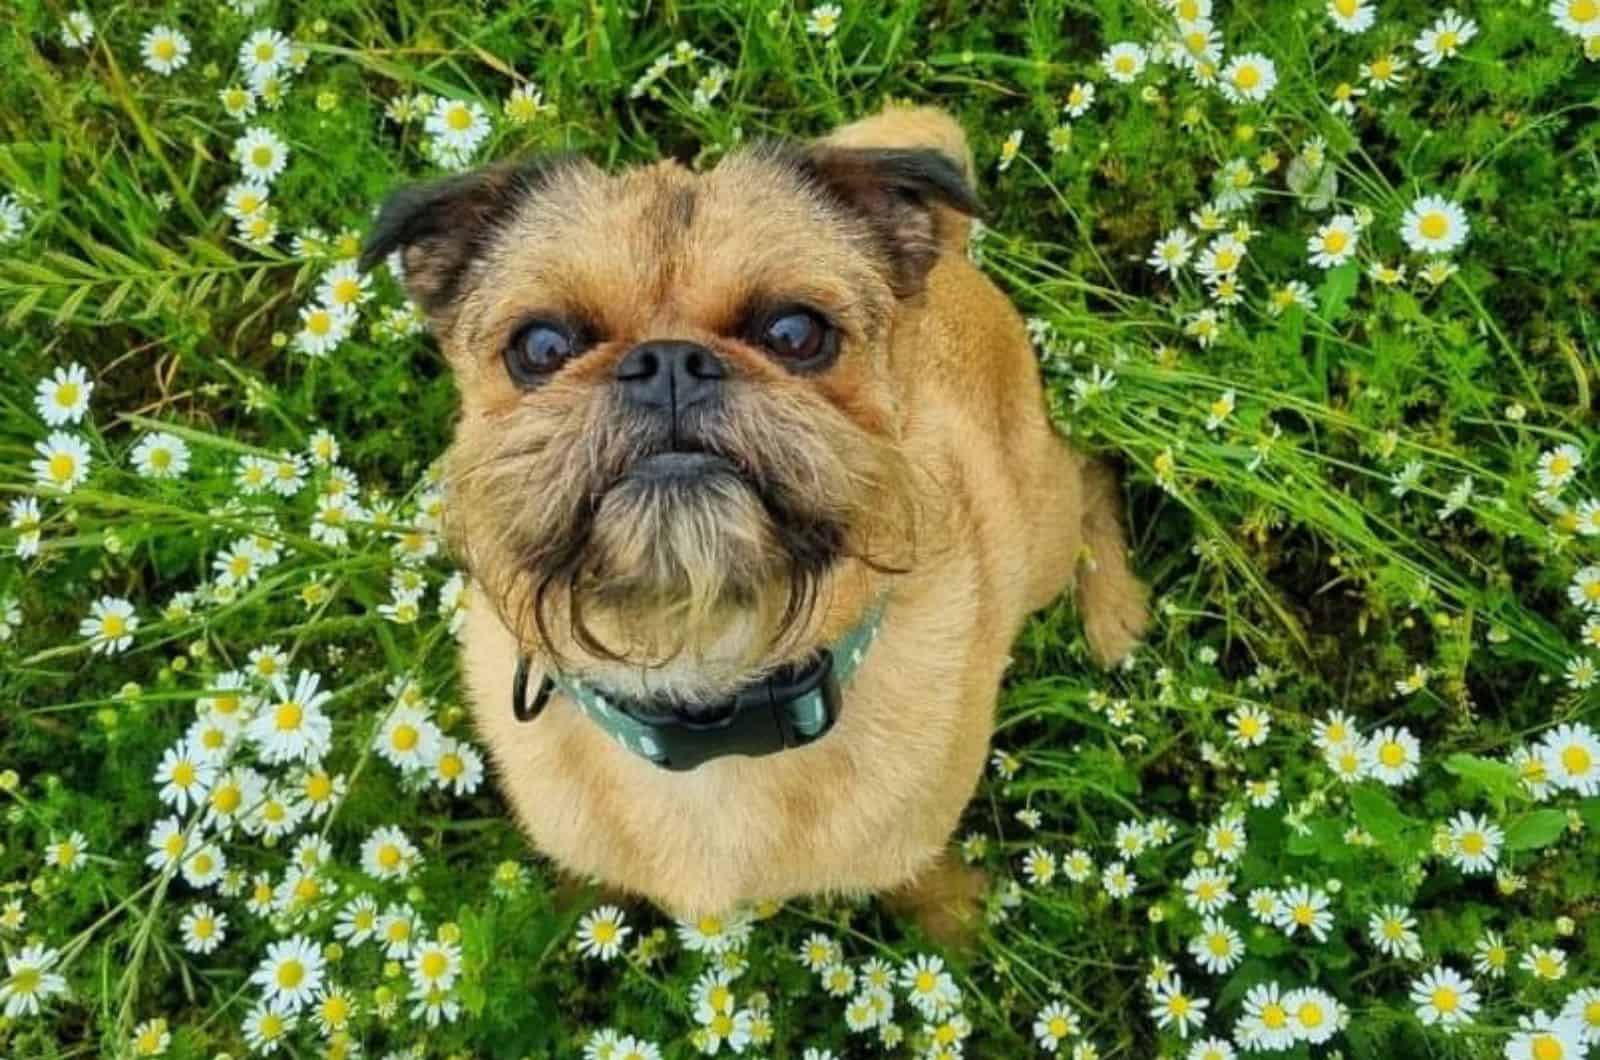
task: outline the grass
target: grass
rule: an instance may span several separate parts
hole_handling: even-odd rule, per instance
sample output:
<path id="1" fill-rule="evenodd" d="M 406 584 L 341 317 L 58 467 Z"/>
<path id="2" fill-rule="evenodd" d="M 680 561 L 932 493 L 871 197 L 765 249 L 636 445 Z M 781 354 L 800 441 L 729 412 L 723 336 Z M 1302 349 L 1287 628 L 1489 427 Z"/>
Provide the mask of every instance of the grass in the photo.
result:
<path id="1" fill-rule="evenodd" d="M 95 5 L 87 47 L 63 42 L 64 4 L 21 0 L 0 35 L 0 500 L 16 505 L 0 538 L 0 954 L 0 1054 L 22 1057 L 249 1055 L 264 1012 L 252 974 L 280 939 L 306 939 L 355 1008 L 335 1031 L 323 996 L 273 1046 L 284 1056 L 605 1056 L 608 1028 L 681 1059 L 710 1047 L 695 983 L 722 969 L 751 1055 L 1022 1056 L 1039 1051 L 1057 1001 L 1073 1014 L 1059 1056 L 1207 1056 L 1197 1037 L 1237 1038 L 1274 987 L 1329 1010 L 1334 1036 L 1303 1027 L 1270 1056 L 1524 1057 L 1544 1032 L 1577 1057 L 1600 1035 L 1600 919 L 1600 780 L 1569 751 L 1594 735 L 1599 627 L 1581 604 L 1600 526 L 1592 485 L 1600 217 L 1600 36 L 1585 43 L 1540 3 L 1461 5 L 1478 32 L 1432 69 L 1413 43 L 1442 13 L 1431 4 L 1388 0 L 1365 32 L 1347 35 L 1315 0 L 1238 0 L 1211 13 L 1228 61 L 1259 52 L 1276 67 L 1270 93 L 1238 104 L 1169 63 L 1118 83 L 1100 61 L 1116 41 L 1153 42 L 1175 23 L 1155 2 L 852 3 L 826 36 L 785 3 L 371 3 Z M 383 270 L 351 333 L 323 358 L 302 353 L 301 316 L 388 190 L 441 169 L 420 114 L 398 116 L 419 95 L 479 103 L 491 127 L 472 162 L 564 147 L 614 166 L 670 155 L 703 166 L 757 135 L 812 136 L 894 98 L 936 103 L 958 114 L 975 149 L 988 221 L 972 252 L 1030 318 L 1061 430 L 1123 466 L 1140 568 L 1157 591 L 1158 621 L 1131 667 L 1096 672 L 1065 605 L 1029 623 L 1002 694 L 996 760 L 958 841 L 996 880 L 978 952 L 946 963 L 957 993 L 926 1017 L 897 982 L 890 1031 L 845 1023 L 878 958 L 894 968 L 936 949 L 874 903 L 810 902 L 759 912 L 747 942 L 730 948 L 637 907 L 611 960 L 579 952 L 580 903 L 556 901 L 551 869 L 528 852 L 489 782 L 460 795 L 373 752 L 373 737 L 404 703 L 426 703 L 444 739 L 470 741 L 450 632 L 455 584 L 437 545 L 433 463 L 451 429 L 452 382 Z M 327 780 L 239 751 L 252 801 L 230 835 L 179 812 L 180 836 L 214 839 L 228 869 L 216 883 L 151 851 L 151 828 L 173 813 L 152 777 L 197 718 L 225 713 L 231 671 L 264 697 L 261 648 L 287 671 L 319 674 L 332 727 Z M 417 936 L 459 949 L 460 977 L 432 998 L 411 996 L 420 959 L 335 936 L 340 911 L 361 895 L 415 913 Z M 236 138 L 258 125 L 289 148 L 256 231 L 225 213 Z M 1188 950 L 1209 928 L 1189 892 L 1210 869 L 1228 872 L 1242 960 L 1213 975 Z M 243 120 L 218 95 L 244 83 L 240 42 L 270 26 L 297 50 Z M 1322 722 L 1338 710 L 1381 757 L 1397 726 L 1417 740 L 1414 777 L 1343 765 Z M 1439 965 L 1472 979 L 1479 1008 L 1454 1034 L 1423 1022 L 1412 986 Z M 1424 195 L 1457 203 L 1471 234 L 1447 255 L 1417 254 L 1400 235 L 1406 213 Z M 41 380 L 74 363 L 94 386 L 82 421 L 48 425 L 35 398 Z M 67 492 L 40 483 L 31 465 L 56 430 L 87 446 L 88 475 Z M 139 619 L 125 650 L 98 651 L 79 626 L 104 597 L 128 602 Z M 1243 224 L 1238 304 L 1201 280 L 1197 255 Z M 1249 897 L 1327 898 L 1327 935 L 1260 921 Z M 416 853 L 403 880 L 363 870 L 363 845 L 397 824 Z M 1361 225 L 1351 260 L 1318 268 L 1306 243 L 1336 214 Z M 192 51 L 171 75 L 147 67 L 140 38 L 159 23 L 182 29 Z M 1174 984 L 1209 1007 L 1187 1039 L 1149 1014 Z M 248 491 L 240 468 L 300 453 L 298 490 Z M 859 980 L 841 997 L 799 958 L 817 933 Z M 220 947 L 192 953 L 181 924 L 200 902 L 228 918 Z M 1188 266 L 1165 275 L 1145 259 L 1179 225 L 1199 238 Z M 142 474 L 134 451 L 152 434 L 189 461 L 172 479 Z M 1386 954 L 1368 925 L 1392 905 L 1408 912 L 1416 938 Z M 1462 834 L 1493 827 L 1493 865 L 1466 870 Z M 256 569 L 231 587 L 213 562 L 242 541 Z M 1403 81 L 1380 91 L 1363 71 L 1387 53 L 1404 59 Z M 306 816 L 279 837 L 263 811 L 300 800 Z M 1103 884 L 1119 859 L 1137 879 L 1123 898 Z M 1246 844 L 1230 861 L 1215 832 L 1230 821 Z M 1347 115 L 1330 111 L 1341 82 L 1363 90 Z M 1063 110 L 1078 82 L 1096 90 L 1081 116 Z"/>

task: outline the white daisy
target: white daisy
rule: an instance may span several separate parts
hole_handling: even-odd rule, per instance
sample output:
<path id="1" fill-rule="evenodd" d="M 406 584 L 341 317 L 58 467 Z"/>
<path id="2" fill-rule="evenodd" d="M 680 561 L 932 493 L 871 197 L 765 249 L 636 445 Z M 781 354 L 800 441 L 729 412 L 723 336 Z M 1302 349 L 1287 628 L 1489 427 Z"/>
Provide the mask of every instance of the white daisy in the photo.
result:
<path id="1" fill-rule="evenodd" d="M 1258 102 L 1265 99 L 1278 82 L 1275 67 L 1271 60 L 1258 53 L 1248 53 L 1234 57 L 1220 72 L 1219 89 L 1231 103 Z"/>
<path id="2" fill-rule="evenodd" d="M 1263 982 L 1251 987 L 1245 997 L 1243 1013 L 1236 1022 L 1233 1036 L 1246 1050 L 1282 1050 L 1290 1048 L 1298 1036 L 1279 986 L 1276 982 Z"/>
<path id="3" fill-rule="evenodd" d="M 1041 1049 L 1049 1053 L 1055 1053 L 1066 1040 L 1080 1033 L 1080 1023 L 1075 1013 L 1063 1002 L 1055 1001 L 1044 1006 L 1038 1013 L 1033 1024 L 1033 1034 Z"/>
<path id="4" fill-rule="evenodd" d="M 411 707 L 395 707 L 373 738 L 373 748 L 382 757 L 396 767 L 404 770 L 429 768 L 438 756 L 442 734 L 425 709 Z"/>
<path id="5" fill-rule="evenodd" d="M 324 959 L 321 947 L 307 936 L 296 935 L 289 938 L 269 943 L 266 954 L 250 977 L 250 981 L 264 991 L 264 1000 L 281 1005 L 286 1012 L 297 1012 L 312 1001 L 323 981 Z"/>
<path id="6" fill-rule="evenodd" d="M 190 451 L 187 445 L 180 437 L 164 432 L 153 432 L 143 435 L 131 452 L 130 459 L 137 473 L 143 477 L 161 479 L 178 478 L 189 468 Z"/>
<path id="7" fill-rule="evenodd" d="M 1111 46 L 1101 57 L 1100 63 L 1110 79 L 1119 83 L 1130 83 L 1136 80 L 1146 67 L 1148 60 L 1148 54 L 1142 46 L 1133 42 L 1120 42 Z"/>
<path id="8" fill-rule="evenodd" d="M 1167 978 L 1152 991 L 1151 1017 L 1157 1021 L 1158 1027 L 1164 1029 L 1170 1027 L 1176 1030 L 1180 1038 L 1187 1038 L 1190 1031 L 1204 1025 L 1205 1012 L 1210 1003 L 1205 999 L 1193 996 L 1184 991 L 1180 975 L 1173 974 Z"/>
<path id="9" fill-rule="evenodd" d="M 1326 10 L 1329 17 L 1337 28 L 1346 33 L 1355 34 L 1363 32 L 1375 24 L 1376 14 L 1373 5 L 1367 0 L 1328 0 Z"/>
<path id="10" fill-rule="evenodd" d="M 67 985 L 63 976 L 51 970 L 59 959 L 59 952 L 35 943 L 23 947 L 6 958 L 7 976 L 0 984 L 0 1004 L 6 1017 L 12 1019 L 39 1014 L 42 1003 L 67 994 Z"/>
<path id="11" fill-rule="evenodd" d="M 252 33 L 240 46 L 238 56 L 240 66 L 247 78 L 254 82 L 276 74 L 288 64 L 291 47 L 289 39 L 276 29 L 266 28 Z"/>
<path id="12" fill-rule="evenodd" d="M 1582 1030 L 1577 1022 L 1561 1014 L 1552 1017 L 1541 1010 L 1518 1018 L 1519 1030 L 1505 1043 L 1504 1054 L 1506 1060 L 1582 1060 L 1586 1052 Z"/>
<path id="13" fill-rule="evenodd" d="M 1384 905 L 1370 915 L 1368 923 L 1368 937 L 1376 948 L 1385 955 L 1415 960 L 1420 959 L 1423 953 L 1419 937 L 1415 931 L 1416 919 L 1405 907 L 1396 905 Z"/>
<path id="14" fill-rule="evenodd" d="M 309 671 L 300 671 L 291 687 L 285 674 L 272 678 L 273 697 L 247 727 L 247 735 L 257 744 L 263 761 L 274 764 L 292 761 L 313 762 L 324 758 L 331 741 L 331 722 L 321 709 L 332 693 L 320 689 L 320 675 Z"/>
<path id="15" fill-rule="evenodd" d="M 1314 1044 L 1321 1044 L 1331 1039 L 1347 1022 L 1347 1015 L 1336 999 L 1321 990 L 1305 988 L 1284 994 L 1282 1004 L 1289 1017 L 1289 1029 L 1298 1039 Z"/>
<path id="16" fill-rule="evenodd" d="M 1574 1023 L 1579 1027 L 1583 1042 L 1591 1047 L 1600 1043 L 1600 987 L 1587 987 L 1576 991 L 1567 998 L 1559 1017 Z"/>
<path id="17" fill-rule="evenodd" d="M 84 48 L 93 40 L 95 33 L 95 25 L 89 13 L 80 9 L 70 12 L 64 17 L 60 31 L 61 40 L 66 47 L 76 49 Z"/>
<path id="18" fill-rule="evenodd" d="M 287 164 L 289 149 L 280 138 L 269 129 L 261 126 L 250 126 L 234 143 L 233 156 L 244 174 L 246 180 L 268 185 L 279 176 Z"/>
<path id="19" fill-rule="evenodd" d="M 63 367 L 57 367 L 52 376 L 40 380 L 36 388 L 35 407 L 47 424 L 54 427 L 79 422 L 87 411 L 90 397 L 95 385 L 82 365 L 74 363 Z"/>
<path id="20" fill-rule="evenodd" d="M 164 76 L 169 75 L 186 65 L 191 49 L 190 42 L 184 34 L 173 28 L 158 24 L 142 36 L 140 49 L 144 64 L 151 71 Z"/>
<path id="21" fill-rule="evenodd" d="M 190 804 L 200 806 L 216 776 L 216 769 L 205 754 L 185 741 L 167 749 L 156 771 L 154 780 L 160 787 L 158 796 L 164 804 L 172 806 L 180 814 L 187 814 Z"/>
<path id="22" fill-rule="evenodd" d="M 1325 891 L 1300 885 L 1285 889 L 1281 894 L 1276 924 L 1286 935 L 1293 937 L 1303 928 L 1318 942 L 1326 942 L 1334 918 L 1328 910 L 1329 900 Z"/>
<path id="23" fill-rule="evenodd" d="M 483 105 L 471 100 L 454 100 L 441 97 L 436 102 L 432 111 L 425 120 L 424 127 L 437 145 L 458 156 L 470 156 L 488 135 L 491 129 L 488 115 Z"/>
<path id="24" fill-rule="evenodd" d="M 1469 19 L 1464 18 L 1452 9 L 1446 9 L 1439 18 L 1412 43 L 1421 56 L 1419 63 L 1426 68 L 1436 67 L 1443 59 L 1455 57 L 1459 48 L 1474 38 L 1478 31 L 1477 23 Z"/>
<path id="25" fill-rule="evenodd" d="M 679 940 L 688 951 L 719 955 L 730 951 L 742 949 L 748 940 L 752 929 L 751 917 L 743 911 L 735 911 L 721 916 L 708 914 L 691 921 L 679 921 L 676 929 Z"/>
<path id="26" fill-rule="evenodd" d="M 419 944 L 411 956 L 408 971 L 413 986 L 418 990 L 434 989 L 447 991 L 453 986 L 461 970 L 461 952 L 456 944 L 436 938 Z"/>
<path id="27" fill-rule="evenodd" d="M 353 946 L 366 942 L 377 934 L 379 927 L 379 908 L 372 896 L 363 894 L 357 896 L 341 908 L 333 929 L 335 937 Z"/>
<path id="28" fill-rule="evenodd" d="M 599 907 L 586 914 L 579 922 L 577 930 L 578 949 L 581 954 L 607 961 L 614 959 L 620 952 L 622 946 L 632 929 L 625 924 L 622 910 L 615 906 L 607 904 Z"/>
<path id="29" fill-rule="evenodd" d="M 397 879 L 402 880 L 408 878 L 412 870 L 420 861 L 420 853 L 399 827 L 390 825 L 376 828 L 362 844 L 360 856 L 363 871 L 380 880 Z"/>
<path id="30" fill-rule="evenodd" d="M 354 311 L 347 307 L 334 306 L 319 302 L 303 306 L 300 311 L 300 328 L 294 336 L 293 349 L 312 358 L 320 358 L 333 351 L 351 334 L 357 319 Z"/>
<path id="31" fill-rule="evenodd" d="M 1167 233 L 1156 243 L 1147 261 L 1159 274 L 1174 274 L 1189 262 L 1196 240 L 1187 229 L 1180 226 Z"/>
<path id="32" fill-rule="evenodd" d="M 1137 876 L 1127 868 L 1122 861 L 1114 861 L 1107 865 L 1101 876 L 1101 883 L 1108 896 L 1117 899 L 1124 899 L 1130 896 L 1137 886 Z"/>
<path id="33" fill-rule="evenodd" d="M 219 881 L 227 870 L 227 860 L 220 847 L 213 843 L 208 843 L 195 850 L 186 857 L 181 867 L 185 881 L 193 888 L 204 889 Z"/>
<path id="34" fill-rule="evenodd" d="M 1410 997 L 1418 1017 L 1425 1025 L 1438 1025 L 1449 1034 L 1461 1026 L 1470 1022 L 1480 1006 L 1480 999 L 1472 982 L 1448 967 L 1441 965 L 1431 969 L 1412 983 Z"/>
<path id="35" fill-rule="evenodd" d="M 270 189 L 266 184 L 249 181 L 241 181 L 233 184 L 227 189 L 224 199 L 224 212 L 237 221 L 244 222 L 261 215 L 267 210 L 270 198 Z"/>
<path id="36" fill-rule="evenodd" d="M 169 816 L 156 822 L 148 833 L 147 844 L 150 849 L 145 862 L 153 871 L 163 872 L 180 865 L 191 845 L 190 841 L 179 818 L 175 816 Z"/>
<path id="37" fill-rule="evenodd" d="M 317 300 L 325 305 L 339 309 L 356 309 L 370 297 L 371 274 L 361 273 L 355 261 L 342 261 L 330 268 L 321 278 L 316 293 Z"/>
<path id="38" fill-rule="evenodd" d="M 1345 263 L 1354 255 L 1359 241 L 1359 229 L 1353 216 L 1341 213 L 1319 227 L 1314 235 L 1308 240 L 1307 249 L 1311 256 L 1310 263 L 1324 269 L 1329 269 Z"/>
<path id="39" fill-rule="evenodd" d="M 842 14 L 840 5 L 832 3 L 819 5 L 811 10 L 806 17 L 805 26 L 807 33 L 826 39 L 832 37 L 837 31 Z"/>
<path id="40" fill-rule="evenodd" d="M 1586 724 L 1562 724 L 1545 735 L 1538 748 L 1539 755 L 1550 782 L 1559 788 L 1572 791 L 1585 798 L 1600 794 L 1600 739 Z"/>
<path id="41" fill-rule="evenodd" d="M 30 467 L 38 485 L 66 492 L 70 492 L 85 481 L 91 464 L 91 455 L 82 437 L 62 431 L 54 431 L 44 441 L 34 444 L 39 458 L 32 461 Z"/>
<path id="42" fill-rule="evenodd" d="M 1203 920 L 1201 933 L 1190 940 L 1187 950 L 1202 968 L 1213 974 L 1222 975 L 1232 970 L 1243 959 L 1245 948 L 1239 933 L 1219 917 L 1207 917 Z"/>
<path id="43" fill-rule="evenodd" d="M 1417 774 L 1420 760 L 1420 745 L 1405 727 L 1385 727 L 1376 731 L 1366 745 L 1367 772 L 1386 785 L 1393 786 L 1405 783 Z"/>
<path id="44" fill-rule="evenodd" d="M 130 601 L 108 595 L 98 598 L 91 606 L 89 616 L 80 621 L 79 634 L 88 639 L 92 652 L 110 655 L 126 650 L 131 644 L 140 621 Z"/>
<path id="45" fill-rule="evenodd" d="M 430 767 L 430 780 L 442 790 L 448 790 L 459 796 L 474 794 L 481 785 L 484 774 L 484 763 L 477 751 L 465 742 L 444 737 L 439 744 L 439 750 Z"/>
<path id="46" fill-rule="evenodd" d="M 1567 443 L 1555 447 L 1540 454 L 1538 461 L 1537 478 L 1541 487 L 1550 491 L 1560 490 L 1572 480 L 1576 472 L 1583 464 L 1582 452 L 1577 446 Z"/>
<path id="47" fill-rule="evenodd" d="M 1064 106 L 1066 113 L 1071 117 L 1075 118 L 1082 117 L 1093 104 L 1095 97 L 1095 86 L 1090 82 L 1075 82 L 1068 91 Z"/>
<path id="48" fill-rule="evenodd" d="M 248 1013 L 242 1026 L 242 1032 L 248 1046 L 254 1051 L 269 1056 L 280 1047 L 297 1024 L 297 1018 L 292 1010 L 281 1003 L 264 997 Z"/>
<path id="49" fill-rule="evenodd" d="M 1600 0 L 1550 0 L 1548 12 L 1561 30 L 1586 41 L 1600 37 Z"/>
<path id="50" fill-rule="evenodd" d="M 205 903 L 197 903 L 186 911 L 180 922 L 180 933 L 184 950 L 196 954 L 210 954 L 226 939 L 227 916 Z"/>
<path id="51" fill-rule="evenodd" d="M 1401 219 L 1401 236 L 1407 246 L 1417 253 L 1434 254 L 1447 254 L 1458 248 L 1466 239 L 1470 231 L 1470 226 L 1459 204 L 1441 197 L 1429 195 L 1418 198 L 1408 209 Z"/>

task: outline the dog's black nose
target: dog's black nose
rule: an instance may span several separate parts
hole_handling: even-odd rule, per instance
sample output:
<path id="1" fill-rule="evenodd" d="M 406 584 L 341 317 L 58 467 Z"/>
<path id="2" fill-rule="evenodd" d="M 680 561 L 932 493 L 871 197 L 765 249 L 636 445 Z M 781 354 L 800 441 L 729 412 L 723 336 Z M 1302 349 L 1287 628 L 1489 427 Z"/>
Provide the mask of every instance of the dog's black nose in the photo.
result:
<path id="1" fill-rule="evenodd" d="M 678 340 L 658 340 L 641 343 L 627 352 L 616 367 L 615 377 L 625 399 L 632 405 L 675 413 L 712 400 L 719 394 L 721 384 L 728 374 L 727 366 L 713 351 L 697 343 Z"/>

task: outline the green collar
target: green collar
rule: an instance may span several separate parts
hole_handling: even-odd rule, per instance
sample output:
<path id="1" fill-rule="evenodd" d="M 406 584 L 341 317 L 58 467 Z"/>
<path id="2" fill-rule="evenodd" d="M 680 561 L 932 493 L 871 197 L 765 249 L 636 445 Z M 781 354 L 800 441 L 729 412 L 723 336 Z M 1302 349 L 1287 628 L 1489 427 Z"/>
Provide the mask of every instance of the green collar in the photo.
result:
<path id="1" fill-rule="evenodd" d="M 527 700 L 529 659 L 520 656 L 513 684 L 513 711 L 519 721 L 531 721 L 541 713 L 553 691 L 559 688 L 586 716 L 628 750 L 670 771 L 689 771 L 712 759 L 733 755 L 762 756 L 815 742 L 831 729 L 839 712 L 840 690 L 855 673 L 881 626 L 883 601 L 876 601 L 858 624 L 830 649 L 822 649 L 806 662 L 786 667 L 763 679 L 745 686 L 723 701 L 690 712 L 669 704 L 651 703 L 604 694 L 596 688 L 556 672 L 546 672 L 531 705 Z"/>

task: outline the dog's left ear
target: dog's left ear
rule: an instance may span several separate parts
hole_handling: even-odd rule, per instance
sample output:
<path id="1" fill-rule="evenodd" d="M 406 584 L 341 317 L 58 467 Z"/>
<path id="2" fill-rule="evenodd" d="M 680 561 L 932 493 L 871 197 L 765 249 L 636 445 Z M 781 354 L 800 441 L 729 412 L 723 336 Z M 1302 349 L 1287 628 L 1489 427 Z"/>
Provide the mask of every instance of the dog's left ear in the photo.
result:
<path id="1" fill-rule="evenodd" d="M 455 177 L 399 188 L 384 202 L 363 246 L 358 267 L 367 271 L 396 250 L 400 252 L 407 292 L 436 321 L 448 319 L 458 298 L 470 263 L 482 250 L 486 238 L 562 167 L 578 163 L 576 156 L 558 155 L 496 164 Z"/>
<path id="2" fill-rule="evenodd" d="M 943 246 L 960 245 L 947 229 L 966 223 L 965 217 L 978 215 L 982 210 L 961 163 L 944 152 L 933 148 L 888 148 L 846 147 L 820 143 L 805 150 L 806 175 L 868 224 L 888 265 L 891 284 L 898 296 L 907 297 L 920 291 Z"/>

